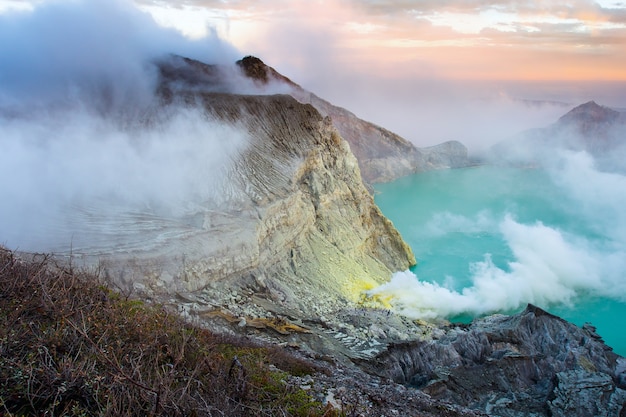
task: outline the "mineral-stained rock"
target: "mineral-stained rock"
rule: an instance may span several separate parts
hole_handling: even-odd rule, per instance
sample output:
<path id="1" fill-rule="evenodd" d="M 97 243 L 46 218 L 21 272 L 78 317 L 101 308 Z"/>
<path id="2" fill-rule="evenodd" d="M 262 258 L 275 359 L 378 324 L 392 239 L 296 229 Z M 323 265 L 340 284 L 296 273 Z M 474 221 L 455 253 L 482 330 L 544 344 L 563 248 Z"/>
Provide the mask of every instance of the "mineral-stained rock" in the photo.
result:
<path id="1" fill-rule="evenodd" d="M 499 416 L 547 415 L 580 416 L 605 415 L 619 415 L 624 412 L 625 393 L 620 383 L 624 371 L 618 364 L 620 358 L 593 334 L 529 304 L 525 311 L 513 316 L 492 316 L 479 320 L 468 326 L 450 328 L 443 338 L 427 342 L 412 342 L 393 346 L 372 361 L 375 371 L 398 382 L 413 385 L 434 397 Z"/>
<path id="2" fill-rule="evenodd" d="M 83 255 L 96 260 L 113 281 L 129 281 L 158 293 L 201 291 L 204 287 L 248 289 L 260 298 L 286 305 L 300 316 L 312 316 L 314 306 L 330 312 L 335 305 L 358 300 L 362 291 L 387 280 L 393 271 L 402 270 L 415 263 L 413 254 L 390 221 L 383 216 L 362 181 L 357 161 L 329 118 L 322 116 L 311 104 L 303 104 L 288 95 L 246 95 L 220 92 L 220 72 L 195 62 L 174 57 L 175 63 L 164 64 L 160 91 L 165 112 L 168 106 L 186 106 L 201 109 L 207 117 L 238 128 L 249 139 L 242 152 L 230 165 L 220 192 L 221 203 L 197 209 L 193 220 L 172 224 L 174 230 L 149 241 L 149 245 L 128 247 L 120 240 L 115 247 Z M 229 304 L 230 300 L 213 300 L 218 304 Z"/>

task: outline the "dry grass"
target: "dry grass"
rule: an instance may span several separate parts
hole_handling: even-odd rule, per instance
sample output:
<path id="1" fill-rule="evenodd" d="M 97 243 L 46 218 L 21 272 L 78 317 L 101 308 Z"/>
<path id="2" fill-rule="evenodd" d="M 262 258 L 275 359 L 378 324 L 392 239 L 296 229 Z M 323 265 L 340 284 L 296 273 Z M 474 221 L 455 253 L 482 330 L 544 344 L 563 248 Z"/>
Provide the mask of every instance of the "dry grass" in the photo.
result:
<path id="1" fill-rule="evenodd" d="M 52 266 L 46 255 L 35 261 L 24 262 L 11 252 L 0 248 L 0 415 L 13 416 L 240 416 L 313 416 L 334 414 L 298 387 L 287 383 L 288 374 L 308 374 L 316 371 L 313 366 L 281 349 L 257 346 L 238 338 L 226 338 L 192 326 L 161 307 L 126 298 L 98 283 L 97 277 Z"/>

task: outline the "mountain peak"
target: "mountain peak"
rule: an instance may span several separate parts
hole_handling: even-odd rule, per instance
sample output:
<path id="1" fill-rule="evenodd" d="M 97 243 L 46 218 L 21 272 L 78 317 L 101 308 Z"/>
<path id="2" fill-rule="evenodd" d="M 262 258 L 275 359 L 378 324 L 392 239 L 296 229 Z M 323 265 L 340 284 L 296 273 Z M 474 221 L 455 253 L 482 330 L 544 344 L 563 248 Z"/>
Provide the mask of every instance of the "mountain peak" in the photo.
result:
<path id="1" fill-rule="evenodd" d="M 572 123 L 582 124 L 593 123 L 603 123 L 610 122 L 618 118 L 620 113 L 608 107 L 597 104 L 596 102 L 592 100 L 576 107 L 567 113 L 559 119 L 559 123 L 569 124 Z"/>
<path id="2" fill-rule="evenodd" d="M 260 59 L 254 56 L 249 55 L 236 62 L 239 67 L 244 71 L 245 75 L 253 79 L 258 80 L 264 83 L 268 83 L 268 71 L 269 67 Z"/>
<path id="3" fill-rule="evenodd" d="M 282 81 L 292 86 L 296 86 L 296 84 L 288 78 L 281 74 L 273 68 L 265 64 L 261 59 L 251 55 L 249 55 L 236 62 L 236 63 L 243 71 L 246 76 L 263 85 L 271 81 L 272 79 Z"/>
<path id="4" fill-rule="evenodd" d="M 576 107 L 582 108 L 586 107 L 593 108 L 598 108 L 603 107 L 599 105 L 593 100 L 591 100 L 578 106 Z"/>

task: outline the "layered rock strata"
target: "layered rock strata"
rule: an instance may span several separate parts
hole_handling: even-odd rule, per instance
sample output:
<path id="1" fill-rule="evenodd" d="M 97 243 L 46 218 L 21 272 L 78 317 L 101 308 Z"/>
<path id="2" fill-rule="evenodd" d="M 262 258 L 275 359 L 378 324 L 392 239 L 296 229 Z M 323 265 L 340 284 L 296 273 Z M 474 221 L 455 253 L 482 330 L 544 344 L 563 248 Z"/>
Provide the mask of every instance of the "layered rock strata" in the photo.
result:
<path id="1" fill-rule="evenodd" d="M 312 105 L 300 103 L 288 95 L 247 95 L 218 92 L 223 88 L 222 75 L 213 68 L 193 61 L 179 59 L 175 65 L 163 65 L 162 81 L 159 89 L 165 112 L 168 106 L 187 106 L 201 109 L 207 117 L 235 127 L 246 134 L 248 142 L 239 156 L 230 164 L 219 192 L 219 203 L 200 208 L 184 217 L 160 223 L 154 218 L 154 229 L 136 231 L 146 238 L 155 233 L 145 247 L 117 240 L 110 248 L 83 254 L 86 263 L 97 261 L 110 279 L 149 294 L 193 293 L 209 286 L 216 288 L 241 288 L 241 295 L 249 289 L 259 299 L 287 306 L 300 317 L 311 316 L 313 306 L 332 311 L 334 305 L 357 301 L 362 291 L 386 281 L 394 270 L 402 270 L 415 263 L 414 255 L 389 220 L 383 216 L 362 181 L 357 160 L 329 118 L 322 116 Z M 76 260 L 82 255 L 76 251 L 73 255 Z"/>

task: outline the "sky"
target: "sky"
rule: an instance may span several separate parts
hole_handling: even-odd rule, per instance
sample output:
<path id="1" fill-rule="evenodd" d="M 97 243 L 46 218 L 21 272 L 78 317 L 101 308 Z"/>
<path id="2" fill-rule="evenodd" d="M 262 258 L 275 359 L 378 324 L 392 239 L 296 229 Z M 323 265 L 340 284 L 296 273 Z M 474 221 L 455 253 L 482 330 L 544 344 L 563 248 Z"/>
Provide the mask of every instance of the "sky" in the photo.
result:
<path id="1" fill-rule="evenodd" d="M 365 65 L 369 70 L 392 71 L 397 75 L 462 79 L 547 80 L 626 80 L 626 3 L 616 0 L 594 1 L 590 0 L 522 2 L 518 1 L 410 0 L 316 0 L 312 1 L 284 0 L 136 0 L 138 5 L 154 14 L 163 23 L 178 27 L 191 36 L 202 36 L 210 25 L 216 28 L 220 35 L 244 51 L 261 54 L 278 62 L 286 60 L 285 54 L 291 55 L 292 66 L 308 63 L 301 55 L 325 54 L 324 60 L 332 59 L 354 70 Z"/>
<path id="2" fill-rule="evenodd" d="M 158 73 L 153 63 L 174 53 L 234 67 L 239 52 L 213 35 L 197 40 L 187 38 L 177 31 L 159 26 L 152 18 L 124 0 L 73 0 L 39 5 L 33 10 L 7 12 L 0 15 L 0 178 L 9 179 L 0 185 L 0 245 L 27 251 L 78 251 L 96 248 L 128 248 L 146 241 L 157 242 L 188 227 L 188 219 L 207 209 L 219 209 L 227 201 L 227 172 L 248 144 L 248 132 L 212 117 L 203 110 L 174 101 L 165 107 L 160 105 L 162 97 L 157 95 Z M 228 207 L 237 203 L 228 199 Z"/>
<path id="3" fill-rule="evenodd" d="M 473 151 L 479 152 L 499 140 L 525 129 L 548 125 L 576 105 L 593 100 L 605 105 L 626 108 L 626 2 L 617 0 L 532 1 L 436 0 L 134 0 L 139 7 L 151 13 L 161 24 L 179 28 L 189 36 L 200 36 L 212 30 L 244 54 L 253 54 L 303 86 L 324 98 L 397 133 L 421 146 L 429 146 L 448 140 L 460 140 Z M 520 106 L 519 99 L 555 102 L 538 107 Z"/>
<path id="4" fill-rule="evenodd" d="M 393 130 L 417 144 L 425 146 L 453 139 L 478 147 L 527 128 L 546 125 L 573 106 L 591 100 L 614 107 L 626 106 L 626 2 L 618 0 L 533 1 L 399 0 L 128 0 L 141 10 L 150 14 L 160 25 L 175 29 L 193 40 L 216 35 L 244 55 L 254 55 L 304 87 L 336 104 L 347 108 L 361 117 Z M 31 9 L 39 4 L 74 0 L 0 0 L 0 12 L 12 9 Z M 510 101 L 520 100 L 552 101 L 563 106 L 540 109 L 520 109 Z M 479 127 L 468 134 L 465 125 L 473 121 Z M 477 100 L 483 110 L 477 111 Z M 485 101 L 492 104 L 484 109 Z"/>

